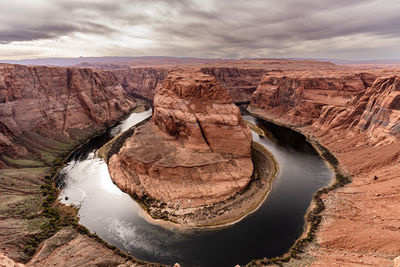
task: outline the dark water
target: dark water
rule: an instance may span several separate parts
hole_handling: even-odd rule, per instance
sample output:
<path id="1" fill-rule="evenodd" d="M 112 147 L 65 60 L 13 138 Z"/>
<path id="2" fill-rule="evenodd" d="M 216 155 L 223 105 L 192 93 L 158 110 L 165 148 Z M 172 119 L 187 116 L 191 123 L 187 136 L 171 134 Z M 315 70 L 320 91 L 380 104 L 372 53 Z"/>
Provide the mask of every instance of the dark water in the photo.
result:
<path id="1" fill-rule="evenodd" d="M 274 142 L 267 138 L 262 138 L 253 132 L 254 141 L 262 144 L 272 152 L 279 164 L 279 173 L 266 200 L 258 210 L 234 225 L 221 229 L 186 232 L 176 229 L 168 229 L 150 223 L 143 218 L 143 212 L 136 202 L 116 187 L 111 181 L 105 162 L 95 156 L 98 145 L 98 139 L 90 150 L 90 143 L 73 157 L 67 167 L 63 170 L 65 186 L 60 197 L 65 203 L 79 206 L 80 223 L 99 235 L 102 239 L 140 259 L 168 264 L 178 262 L 185 266 L 233 266 L 237 264 L 244 264 L 256 258 L 280 256 L 288 250 L 302 233 L 305 213 L 316 191 L 329 184 L 333 176 L 332 172 L 301 135 L 289 129 L 271 124 L 247 115 L 243 118 L 266 128 L 274 134 Z M 130 123 L 125 122 L 125 129 L 141 119 L 152 114 L 135 114 L 130 117 Z M 115 136 L 121 129 L 117 128 L 112 130 Z M 69 196 L 68 202 L 63 198 Z"/>

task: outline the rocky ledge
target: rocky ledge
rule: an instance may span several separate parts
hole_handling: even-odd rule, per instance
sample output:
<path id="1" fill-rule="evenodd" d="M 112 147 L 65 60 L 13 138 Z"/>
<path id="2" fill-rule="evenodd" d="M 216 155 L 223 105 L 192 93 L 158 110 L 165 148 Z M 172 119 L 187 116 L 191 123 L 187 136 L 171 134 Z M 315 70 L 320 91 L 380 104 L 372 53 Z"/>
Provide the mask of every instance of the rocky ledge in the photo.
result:
<path id="1" fill-rule="evenodd" d="M 251 156 L 251 148 L 252 138 L 250 130 L 242 118 L 238 107 L 234 105 L 231 98 L 223 88 L 217 83 L 215 78 L 196 70 L 178 70 L 171 72 L 155 95 L 153 116 L 150 121 L 136 128 L 131 136 L 126 139 L 119 151 L 109 159 L 109 168 L 112 179 L 119 188 L 142 202 L 153 217 L 172 219 L 168 215 L 173 214 L 174 220 L 182 224 L 198 225 L 195 221 L 179 220 L 183 215 L 192 214 L 206 206 L 213 206 L 232 198 L 249 184 L 253 171 L 253 164 Z"/>

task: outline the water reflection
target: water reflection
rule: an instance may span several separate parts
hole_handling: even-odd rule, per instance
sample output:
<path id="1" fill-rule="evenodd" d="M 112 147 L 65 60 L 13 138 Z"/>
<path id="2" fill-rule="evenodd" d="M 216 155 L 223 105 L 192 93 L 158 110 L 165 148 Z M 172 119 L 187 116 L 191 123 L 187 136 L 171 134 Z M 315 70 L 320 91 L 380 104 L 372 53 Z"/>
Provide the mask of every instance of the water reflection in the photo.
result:
<path id="1" fill-rule="evenodd" d="M 150 223 L 144 219 L 140 206 L 126 194 L 121 191 L 111 182 L 106 163 L 95 155 L 96 147 L 82 157 L 75 157 L 64 170 L 65 186 L 60 196 L 63 202 L 81 207 L 79 211 L 80 223 L 109 243 L 141 259 L 169 264 L 180 262 L 187 266 L 233 266 L 237 264 L 244 264 L 254 258 L 273 257 L 285 253 L 302 232 L 304 221 L 304 215 L 311 201 L 313 193 L 330 182 L 332 173 L 328 167 L 301 137 L 284 128 L 271 129 L 278 141 L 274 142 L 267 138 L 262 138 L 253 132 L 254 141 L 258 142 L 270 150 L 278 161 L 280 170 L 278 175 L 266 200 L 258 210 L 233 226 L 224 229 L 196 231 L 188 233 L 173 229 L 167 229 Z M 151 115 L 151 110 L 138 114 L 134 114 L 110 131 L 114 136 Z M 269 127 L 251 116 L 244 116 L 247 120 L 264 127 Z M 281 134 L 293 141 L 294 145 L 279 138 Z"/>

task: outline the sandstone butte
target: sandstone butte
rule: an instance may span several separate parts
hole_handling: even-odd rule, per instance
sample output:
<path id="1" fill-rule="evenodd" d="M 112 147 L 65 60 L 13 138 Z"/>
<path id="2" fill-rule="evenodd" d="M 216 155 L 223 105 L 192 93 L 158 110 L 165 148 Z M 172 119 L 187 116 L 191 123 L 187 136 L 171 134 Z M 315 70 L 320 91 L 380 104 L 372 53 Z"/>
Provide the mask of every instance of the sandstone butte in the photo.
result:
<path id="1" fill-rule="evenodd" d="M 118 153 L 113 155 L 109 161 L 109 170 L 113 181 L 123 191 L 140 198 L 147 197 L 174 205 L 179 208 L 194 207 L 216 203 L 227 199 L 243 189 L 250 181 L 253 169 L 250 146 L 252 141 L 251 133 L 246 124 L 242 119 L 239 108 L 234 105 L 231 98 L 213 77 L 194 70 L 177 70 L 170 73 L 154 96 L 154 109 L 151 121 L 137 128 L 132 136 L 127 139 Z"/>
<path id="2" fill-rule="evenodd" d="M 400 133 L 400 77 L 392 71 L 388 73 L 376 72 L 359 72 L 349 69 L 339 72 L 289 72 L 278 74 L 266 74 L 252 97 L 250 111 L 263 117 L 296 129 L 328 148 L 338 159 L 341 167 L 351 175 L 352 183 L 321 196 L 326 207 L 322 214 L 322 222 L 316 234 L 316 242 L 309 246 L 299 260 L 292 259 L 290 264 L 300 264 L 308 266 L 393 266 L 395 257 L 398 266 L 400 251 Z"/>

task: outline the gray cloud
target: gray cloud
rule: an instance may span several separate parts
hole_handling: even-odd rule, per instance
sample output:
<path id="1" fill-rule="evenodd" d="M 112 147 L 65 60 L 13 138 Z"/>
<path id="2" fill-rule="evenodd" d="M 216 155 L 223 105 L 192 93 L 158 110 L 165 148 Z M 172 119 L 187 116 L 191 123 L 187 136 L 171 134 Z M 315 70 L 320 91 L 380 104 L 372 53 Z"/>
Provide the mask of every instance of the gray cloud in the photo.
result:
<path id="1" fill-rule="evenodd" d="M 266 0 L 241 1 L 237 0 L 224 1 L 212 0 L 153 0 L 122 0 L 118 1 L 94 0 L 79 1 L 75 0 L 62 0 L 56 1 L 46 0 L 28 1 L 16 0 L 9 3 L 0 3 L 0 11 L 5 14 L 0 15 L 0 43 L 3 50 L 0 54 L 5 54 L 5 49 L 17 49 L 16 44 L 22 43 L 26 46 L 32 45 L 41 54 L 31 56 L 51 55 L 46 53 L 45 44 L 54 41 L 61 51 L 74 55 L 73 47 L 69 51 L 67 45 L 58 40 L 62 37 L 70 37 L 69 41 L 77 43 L 76 56 L 80 56 L 83 50 L 90 55 L 118 55 L 123 56 L 156 55 L 218 57 L 273 57 L 277 56 L 298 57 L 345 57 L 349 58 L 372 57 L 388 58 L 393 57 L 400 57 L 400 49 L 396 49 L 400 40 L 400 2 L 396 0 L 352 0 L 323 0 L 319 1 L 293 0 L 280 1 Z M 85 40 L 95 41 L 86 45 Z M 51 50 L 57 50 L 57 46 Z"/>

